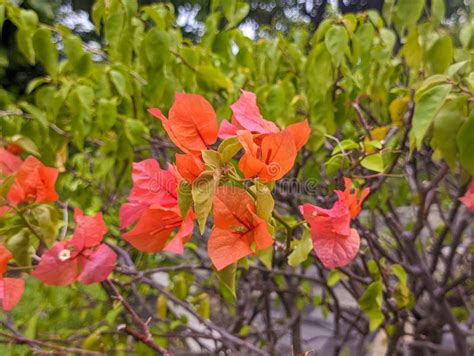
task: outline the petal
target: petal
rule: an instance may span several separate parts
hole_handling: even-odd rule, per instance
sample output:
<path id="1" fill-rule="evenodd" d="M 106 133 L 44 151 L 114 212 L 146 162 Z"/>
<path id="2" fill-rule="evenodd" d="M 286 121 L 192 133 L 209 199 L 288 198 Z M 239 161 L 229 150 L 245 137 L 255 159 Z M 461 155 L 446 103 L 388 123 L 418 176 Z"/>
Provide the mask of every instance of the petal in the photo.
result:
<path id="1" fill-rule="evenodd" d="M 193 182 L 206 168 L 204 163 L 200 156 L 192 155 L 194 154 L 176 154 L 176 167 L 178 172 L 188 183 L 192 184 Z"/>
<path id="2" fill-rule="evenodd" d="M 249 229 L 251 223 L 249 217 L 251 211 L 255 212 L 256 208 L 253 200 L 246 191 L 238 187 L 228 186 L 224 185 L 219 187 L 214 194 L 213 203 L 213 213 L 215 226 L 224 229 L 229 229 L 237 227 L 243 227 Z"/>
<path id="3" fill-rule="evenodd" d="M 117 256 L 113 250 L 108 246 L 104 244 L 100 244 L 94 252 L 83 259 L 83 268 L 77 280 L 85 284 L 90 284 L 103 281 L 103 280 L 107 279 L 110 274 L 114 269 Z"/>
<path id="4" fill-rule="evenodd" d="M 77 278 L 79 274 L 79 269 L 78 258 L 73 255 L 68 259 L 62 262 L 59 258 L 60 252 L 68 248 L 70 241 L 61 241 L 54 245 L 51 249 L 47 251 L 41 256 L 41 260 L 33 272 L 32 275 L 48 285 L 68 285 L 73 283 Z"/>
<path id="5" fill-rule="evenodd" d="M 172 231 L 181 225 L 182 219 L 179 213 L 176 209 L 168 209 L 158 206 L 152 206 L 144 213 L 134 228 L 121 236 L 139 251 L 146 252 L 157 252 L 163 249 Z"/>
<path id="6" fill-rule="evenodd" d="M 471 183 L 469 188 L 463 197 L 459 198 L 459 199 L 463 205 L 465 205 L 468 210 L 474 213 L 474 179 Z"/>
<path id="7" fill-rule="evenodd" d="M 295 144 L 291 135 L 288 131 L 284 131 L 277 133 L 268 135 L 263 138 L 261 147 L 262 147 L 262 160 L 266 165 L 265 169 L 260 172 L 259 176 L 263 182 L 268 182 L 279 179 L 281 178 L 292 169 L 296 158 L 297 152 Z"/>
<path id="8" fill-rule="evenodd" d="M 244 175 L 245 178 L 250 178 L 258 176 L 262 171 L 266 169 L 266 165 L 261 161 L 257 158 L 248 153 L 244 153 L 239 161 L 238 166 L 240 170 Z"/>
<path id="9" fill-rule="evenodd" d="M 289 125 L 286 129 L 291 135 L 293 138 L 297 151 L 298 151 L 305 145 L 309 138 L 311 131 L 310 126 L 309 128 L 308 120 L 304 120 L 304 121 L 297 123 Z"/>
<path id="10" fill-rule="evenodd" d="M 316 238 L 313 237 L 313 246 L 316 254 L 326 268 L 330 268 L 343 267 L 350 263 L 355 258 L 360 246 L 360 238 L 358 233 L 355 229 L 351 229 L 348 236 L 344 237 L 332 235 Z"/>
<path id="11" fill-rule="evenodd" d="M 232 124 L 227 120 L 223 120 L 221 123 L 218 133 L 218 137 L 222 139 L 227 139 L 225 138 L 233 137 L 237 135 L 238 128 Z"/>
<path id="12" fill-rule="evenodd" d="M 54 188 L 56 180 L 58 176 L 58 169 L 44 166 L 42 162 L 37 159 L 33 156 L 28 156 L 22 164 L 16 174 L 14 185 L 11 187 L 7 197 L 10 202 L 14 204 L 24 201 L 52 202 L 57 200 L 58 196 Z"/>
<path id="13" fill-rule="evenodd" d="M 242 237 L 240 233 L 218 228 L 216 226 L 211 233 L 208 243 L 208 255 L 216 269 L 219 271 L 246 256 L 252 253 L 250 247 Z"/>
<path id="14" fill-rule="evenodd" d="M 0 279 L 5 272 L 6 272 L 8 263 L 13 257 L 10 251 L 2 244 L 0 244 Z"/>
<path id="15" fill-rule="evenodd" d="M 37 188 L 37 195 L 36 202 L 53 202 L 58 201 L 59 197 L 55 190 L 55 184 L 59 174 L 59 171 L 55 168 L 47 167 L 43 166 L 39 168 L 39 174 L 42 184 L 39 184 Z"/>
<path id="16" fill-rule="evenodd" d="M 233 125 L 237 124 L 245 129 L 255 133 L 265 134 L 270 133 L 275 133 L 280 131 L 278 127 L 273 122 L 263 119 L 263 118 L 257 105 L 256 95 L 254 93 L 242 90 L 242 93 L 237 102 L 230 106 L 233 113 Z"/>
<path id="17" fill-rule="evenodd" d="M 0 175 L 6 175 L 6 176 L 16 172 L 20 167 L 22 163 L 22 161 L 19 157 L 14 154 L 11 153 L 3 148 L 0 148 Z"/>
<path id="18" fill-rule="evenodd" d="M 149 205 L 158 204 L 167 207 L 171 207 L 177 205 L 177 190 L 178 180 L 174 169 L 162 169 L 157 161 L 153 159 L 148 159 L 143 161 L 133 163 L 132 180 L 133 178 L 133 188 L 130 194 L 129 201 L 144 202 Z"/>
<path id="19" fill-rule="evenodd" d="M 0 278 L 0 303 L 5 311 L 11 310 L 20 300 L 24 292 L 24 280 L 17 278 Z"/>
<path id="20" fill-rule="evenodd" d="M 103 237 L 108 230 L 103 220 L 102 213 L 99 213 L 94 216 L 85 216 L 80 209 L 74 209 L 74 216 L 76 223 L 73 239 L 83 246 L 83 248 L 87 248 L 99 245 L 103 239 Z"/>
<path id="21" fill-rule="evenodd" d="M 131 202 L 123 204 L 120 208 L 120 229 L 123 229 L 131 225 L 137 221 L 149 207 L 149 205 L 144 203 L 138 202 Z"/>
<path id="22" fill-rule="evenodd" d="M 267 223 L 261 218 L 257 215 L 255 213 L 251 212 L 253 220 L 253 228 L 252 232 L 253 236 L 253 241 L 255 241 L 256 246 L 256 250 L 262 250 L 272 246 L 274 242 L 270 233 L 269 234 Z"/>
<path id="23" fill-rule="evenodd" d="M 218 129 L 218 125 L 215 112 L 211 105 L 206 99 L 199 95 L 192 94 L 178 93 L 170 110 L 168 121 L 158 109 L 150 109 L 149 112 L 160 119 L 171 140 L 181 149 L 187 153 L 192 152 L 197 153 L 215 143 L 217 139 Z"/>
<path id="24" fill-rule="evenodd" d="M 173 252 L 181 255 L 184 251 L 184 245 L 191 237 L 193 232 L 194 226 L 194 221 L 195 217 L 194 213 L 190 210 L 187 215 L 180 228 L 176 234 L 163 250 L 166 251 Z"/>

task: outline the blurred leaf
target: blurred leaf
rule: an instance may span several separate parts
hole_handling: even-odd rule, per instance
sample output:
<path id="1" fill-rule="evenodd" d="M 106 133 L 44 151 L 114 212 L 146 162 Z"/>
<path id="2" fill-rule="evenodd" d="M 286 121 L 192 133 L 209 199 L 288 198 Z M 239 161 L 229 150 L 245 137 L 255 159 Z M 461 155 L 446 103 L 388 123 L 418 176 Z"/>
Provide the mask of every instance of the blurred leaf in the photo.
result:
<path id="1" fill-rule="evenodd" d="M 473 143 L 474 131 L 474 116 L 472 113 L 468 120 L 464 122 L 459 131 L 456 140 L 459 151 L 460 161 L 463 166 L 470 175 L 474 175 L 474 147 Z"/>
<path id="2" fill-rule="evenodd" d="M 235 299 L 236 293 L 235 294 L 236 283 L 237 267 L 237 263 L 234 263 L 219 271 L 216 271 L 219 281 L 231 292 Z"/>
<path id="3" fill-rule="evenodd" d="M 34 50 L 36 54 L 37 59 L 42 63 L 48 73 L 52 76 L 56 76 L 58 67 L 58 54 L 55 43 L 53 42 L 51 32 L 49 29 L 44 28 L 40 28 L 33 34 L 33 44 Z"/>
<path id="4" fill-rule="evenodd" d="M 384 164 L 382 156 L 380 153 L 376 153 L 367 156 L 360 162 L 363 167 L 376 172 L 380 172 L 380 173 L 384 171 Z"/>
<path id="5" fill-rule="evenodd" d="M 220 176 L 219 171 L 205 171 L 192 183 L 192 195 L 194 203 L 195 212 L 197 216 L 198 226 L 199 224 L 200 233 L 203 234 L 205 229 L 206 225 L 207 218 L 212 208 L 212 201 L 214 194 L 215 190 L 219 184 Z"/>
<path id="6" fill-rule="evenodd" d="M 343 62 L 344 58 L 344 54 L 346 49 L 348 45 L 349 38 L 347 32 L 343 26 L 333 25 L 326 34 L 325 38 L 325 42 L 328 52 L 331 54 L 333 62 L 335 66 L 339 66 Z"/>
<path id="7" fill-rule="evenodd" d="M 425 91 L 420 97 L 415 99 L 415 109 L 412 122 L 412 129 L 411 134 L 413 138 L 413 141 L 417 149 L 421 148 L 423 140 L 436 114 L 443 104 L 447 96 L 451 90 L 451 85 L 445 84 L 443 85 L 438 85 Z"/>
<path id="8" fill-rule="evenodd" d="M 309 232 L 305 228 L 305 230 L 300 240 L 294 242 L 295 246 L 293 250 L 288 257 L 288 264 L 293 267 L 295 267 L 306 261 L 313 247 L 311 236 Z"/>
<path id="9" fill-rule="evenodd" d="M 381 311 L 382 304 L 383 300 L 383 285 L 381 281 L 375 281 L 370 284 L 365 291 L 358 301 L 361 308 L 369 319 L 369 325 L 370 331 L 373 331 L 379 327 L 385 319 L 384 315 Z"/>
<path id="10" fill-rule="evenodd" d="M 444 73 L 448 68 L 452 62 L 454 54 L 454 49 L 452 41 L 449 36 L 444 36 L 435 41 L 435 42 L 428 51 L 426 57 L 427 63 L 431 68 L 434 73 Z"/>

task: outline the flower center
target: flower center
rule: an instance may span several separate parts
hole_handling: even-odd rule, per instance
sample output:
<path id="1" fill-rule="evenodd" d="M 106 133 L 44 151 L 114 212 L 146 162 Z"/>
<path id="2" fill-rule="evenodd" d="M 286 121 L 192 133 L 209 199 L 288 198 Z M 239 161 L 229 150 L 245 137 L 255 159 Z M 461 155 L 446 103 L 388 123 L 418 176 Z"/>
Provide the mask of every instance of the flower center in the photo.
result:
<path id="1" fill-rule="evenodd" d="M 59 252 L 58 257 L 60 261 L 65 261 L 71 258 L 71 253 L 69 249 L 64 249 Z"/>

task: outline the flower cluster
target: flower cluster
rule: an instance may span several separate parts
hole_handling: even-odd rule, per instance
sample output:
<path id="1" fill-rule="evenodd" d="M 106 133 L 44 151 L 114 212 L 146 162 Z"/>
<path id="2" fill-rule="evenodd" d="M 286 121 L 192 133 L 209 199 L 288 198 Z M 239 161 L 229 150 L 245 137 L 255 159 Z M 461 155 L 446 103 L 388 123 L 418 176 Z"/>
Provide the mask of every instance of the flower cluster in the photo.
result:
<path id="1" fill-rule="evenodd" d="M 359 250 L 360 242 L 360 238 L 358 232 L 354 229 L 350 228 L 351 219 L 357 217 L 361 210 L 362 203 L 370 192 L 368 188 L 361 190 L 355 189 L 354 193 L 351 193 L 351 187 L 352 183 L 350 179 L 344 177 L 345 191 L 335 190 L 338 199 L 330 210 L 309 204 L 300 205 L 300 210 L 306 221 L 310 224 L 313 246 L 316 254 L 326 268 L 330 268 L 343 267 L 353 260 Z"/>
<path id="2" fill-rule="evenodd" d="M 75 208 L 74 215 L 76 226 L 73 236 L 70 240 L 61 241 L 57 243 L 49 250 L 44 253 L 39 264 L 34 270 L 33 275 L 40 280 L 49 285 L 68 285 L 76 281 L 86 284 L 96 283 L 105 280 L 113 270 L 115 266 L 116 256 L 112 249 L 102 242 L 107 229 L 103 221 L 101 212 L 95 216 L 85 216 L 81 210 Z"/>
<path id="3" fill-rule="evenodd" d="M 212 210 L 214 225 L 208 241 L 208 254 L 216 269 L 221 270 L 244 257 L 272 246 L 273 240 L 269 228 L 269 217 L 258 212 L 256 200 L 246 186 L 238 187 L 236 181 L 260 182 L 266 184 L 279 180 L 292 169 L 299 151 L 309 138 L 310 128 L 306 120 L 281 129 L 272 122 L 263 118 L 257 105 L 255 93 L 243 91 L 239 99 L 231 106 L 232 114 L 231 122 L 224 120 L 219 127 L 215 111 L 206 99 L 198 95 L 178 93 L 167 117 L 157 108 L 148 109 L 151 114 L 160 120 L 170 139 L 182 152 L 176 154 L 175 164 L 168 164 L 167 169 L 162 169 L 156 160 L 146 160 L 133 165 L 133 187 L 126 203 L 122 205 L 120 213 L 122 229 L 134 224 L 133 228 L 122 235 L 131 245 L 144 252 L 169 251 L 183 253 L 183 244 L 190 239 L 196 219 L 203 233 L 208 216 Z M 239 175 L 229 161 L 242 150 L 238 163 Z M 213 149 L 220 138 L 218 149 Z"/>

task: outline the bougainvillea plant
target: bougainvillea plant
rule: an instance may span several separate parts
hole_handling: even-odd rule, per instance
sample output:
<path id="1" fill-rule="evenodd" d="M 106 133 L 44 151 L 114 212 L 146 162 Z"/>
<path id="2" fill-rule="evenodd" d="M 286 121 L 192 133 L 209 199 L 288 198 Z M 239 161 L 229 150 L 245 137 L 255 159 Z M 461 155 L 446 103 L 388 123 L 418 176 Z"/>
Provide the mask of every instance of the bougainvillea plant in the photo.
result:
<path id="1" fill-rule="evenodd" d="M 261 116 L 254 93 L 243 91 L 241 96 L 232 107 L 232 123 L 224 120 L 219 128 L 216 114 L 210 103 L 199 95 L 178 93 L 166 119 L 159 109 L 153 108 L 148 111 L 160 120 L 170 139 L 184 153 L 176 153 L 176 164 L 168 163 L 167 169 L 163 169 L 157 160 L 149 159 L 133 164 L 133 187 L 126 202 L 120 209 L 120 229 L 125 230 L 122 237 L 138 250 L 145 252 L 168 251 L 181 254 L 192 235 L 196 220 L 202 235 L 206 228 L 211 210 L 213 218 L 208 243 L 208 255 L 216 270 L 220 271 L 251 255 L 256 256 L 271 248 L 274 243 L 271 231 L 275 231 L 274 204 L 271 192 L 271 186 L 293 168 L 297 153 L 309 139 L 310 129 L 306 120 L 281 129 Z M 43 253 L 32 275 L 49 285 L 68 285 L 76 281 L 88 284 L 103 281 L 113 272 L 117 256 L 114 251 L 102 241 L 107 231 L 101 212 L 95 216 L 85 216 L 81 210 L 74 209 L 75 229 L 72 238 L 58 241 Z M 369 193 L 368 189 L 351 193 L 351 180 L 345 179 L 345 191 L 336 191 L 339 199 L 330 210 L 307 204 L 301 206 L 301 212 L 311 228 L 314 250 L 325 267 L 332 268 L 346 265 L 354 258 L 359 248 L 360 240 L 356 230 L 350 228 L 350 220 L 359 214 L 362 202 Z M 28 156 L 23 162 L 16 154 L 2 148 L 0 152 L 0 165 L 4 179 L 11 180 L 3 211 L 20 214 L 32 204 L 51 203 L 59 199 L 54 187 L 58 174 L 57 169 L 44 166 L 35 156 Z M 19 301 L 23 287 L 22 279 L 2 279 L 4 308 L 9 309 Z M 2 245 L 2 276 L 11 255 Z M 238 156 L 238 169 L 231 162 Z M 12 286 L 18 286 L 18 292 L 12 294 Z"/>
<path id="2" fill-rule="evenodd" d="M 157 161 L 150 159 L 133 164 L 133 188 L 126 203 L 121 208 L 121 229 L 137 224 L 121 236 L 142 252 L 170 251 L 182 254 L 184 245 L 191 237 L 196 219 L 202 234 L 205 230 L 211 210 L 213 215 L 212 228 L 208 242 L 208 254 L 215 268 L 219 271 L 250 255 L 257 255 L 270 248 L 274 242 L 270 231 L 274 231 L 272 185 L 292 169 L 298 152 L 308 140 L 311 130 L 306 120 L 281 129 L 274 123 L 263 118 L 258 107 L 255 94 L 243 90 L 240 98 L 231 106 L 232 121 L 223 120 L 219 129 L 217 116 L 209 102 L 199 95 L 178 93 L 167 118 L 158 108 L 149 109 L 150 113 L 161 121 L 170 139 L 184 153 L 176 153 L 175 165 L 168 163 L 168 169 L 162 169 Z M 350 220 L 359 214 L 362 202 L 369 193 L 368 189 L 351 193 L 351 180 L 345 179 L 345 192 L 336 191 L 339 199 L 331 210 L 324 209 L 307 204 L 301 207 L 301 212 L 311 227 L 314 250 L 326 268 L 333 268 L 346 265 L 354 258 L 359 248 L 360 240 L 356 230 L 350 228 Z M 232 163 L 235 156 L 238 160 L 237 168 Z"/>

